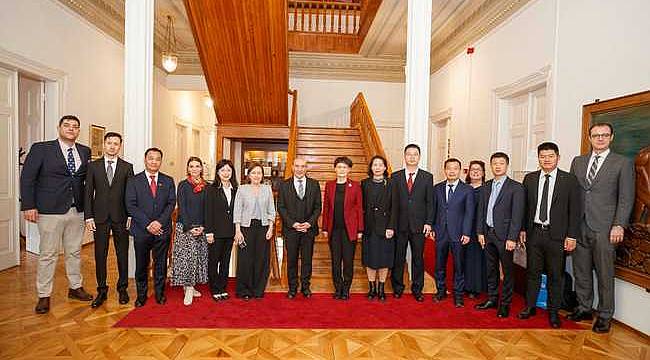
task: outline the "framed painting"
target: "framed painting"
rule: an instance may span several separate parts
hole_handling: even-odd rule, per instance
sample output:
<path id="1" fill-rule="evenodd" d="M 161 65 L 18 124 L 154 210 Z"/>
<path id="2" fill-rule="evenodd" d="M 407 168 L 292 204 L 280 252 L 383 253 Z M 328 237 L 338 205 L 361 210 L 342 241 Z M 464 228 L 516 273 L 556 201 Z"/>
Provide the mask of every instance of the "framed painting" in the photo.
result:
<path id="1" fill-rule="evenodd" d="M 105 127 L 97 125 L 92 124 L 90 127 L 90 134 L 89 136 L 91 152 L 91 159 L 94 160 L 99 158 L 103 156 L 103 138 L 105 134 Z"/>
<path id="2" fill-rule="evenodd" d="M 612 124 L 614 131 L 614 137 L 610 148 L 615 152 L 623 155 L 634 161 L 636 175 L 635 184 L 635 200 L 629 228 L 625 230 L 625 239 L 616 249 L 616 276 L 622 279 L 640 286 L 650 291 L 650 90 L 639 93 L 603 101 L 598 101 L 583 106 L 582 137 L 582 153 L 586 153 L 590 150 L 588 135 L 588 130 L 591 124 L 606 122 Z"/>

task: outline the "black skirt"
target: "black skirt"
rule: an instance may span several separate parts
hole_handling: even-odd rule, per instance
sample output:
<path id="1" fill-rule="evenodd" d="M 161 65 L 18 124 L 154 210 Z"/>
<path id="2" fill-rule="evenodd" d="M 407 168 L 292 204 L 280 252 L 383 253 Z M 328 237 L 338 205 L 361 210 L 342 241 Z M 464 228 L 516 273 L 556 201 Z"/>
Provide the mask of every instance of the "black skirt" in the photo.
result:
<path id="1" fill-rule="evenodd" d="M 391 268 L 393 267 L 395 252 L 395 237 L 387 240 L 384 233 L 380 235 L 373 232 L 369 234 L 364 234 L 362 246 L 362 261 L 363 265 L 372 269 Z"/>

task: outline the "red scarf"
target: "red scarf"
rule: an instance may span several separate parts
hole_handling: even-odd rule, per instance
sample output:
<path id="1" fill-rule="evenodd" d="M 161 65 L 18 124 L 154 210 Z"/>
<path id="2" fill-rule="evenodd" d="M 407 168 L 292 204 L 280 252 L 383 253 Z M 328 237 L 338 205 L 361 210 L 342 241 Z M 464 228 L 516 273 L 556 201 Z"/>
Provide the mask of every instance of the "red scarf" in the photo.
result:
<path id="1" fill-rule="evenodd" d="M 199 180 L 195 180 L 190 176 L 188 176 L 187 179 L 190 184 L 193 188 L 193 193 L 197 193 L 201 192 L 204 188 L 206 184 L 206 181 L 202 178 L 197 179 Z"/>

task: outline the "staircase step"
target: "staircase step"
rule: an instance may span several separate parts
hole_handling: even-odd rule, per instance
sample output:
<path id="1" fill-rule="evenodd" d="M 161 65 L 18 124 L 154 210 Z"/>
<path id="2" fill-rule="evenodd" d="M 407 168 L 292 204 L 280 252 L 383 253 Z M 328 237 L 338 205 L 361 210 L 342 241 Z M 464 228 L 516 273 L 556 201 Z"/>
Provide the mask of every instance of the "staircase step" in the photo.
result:
<path id="1" fill-rule="evenodd" d="M 311 173 L 318 173 L 327 172 L 334 173 L 333 162 L 308 162 L 308 171 L 311 175 Z M 353 164 L 351 171 L 351 173 L 366 173 L 367 169 L 366 164 Z"/>
<path id="2" fill-rule="evenodd" d="M 354 141 L 297 141 L 297 149 L 304 148 L 329 148 L 350 149 L 361 148 L 361 143 Z"/>
<path id="3" fill-rule="evenodd" d="M 331 147 L 327 148 L 316 148 L 300 147 L 296 150 L 299 155 L 324 155 L 347 156 L 365 156 L 365 151 L 359 146 L 353 148 L 348 148 L 344 149 Z"/>
<path id="4" fill-rule="evenodd" d="M 341 155 L 304 155 L 299 153 L 298 156 L 304 158 L 307 162 L 312 163 L 329 163 L 332 167 L 332 171 L 334 170 L 333 167 L 334 160 Z M 366 156 L 348 156 L 353 163 L 353 165 L 365 167 L 366 163 Z"/>
<path id="5" fill-rule="evenodd" d="M 319 127 L 304 127 L 300 126 L 298 130 L 298 134 L 315 134 L 319 135 L 323 134 L 332 135 L 359 135 L 359 130 L 355 128 L 341 128 Z"/>
<path id="6" fill-rule="evenodd" d="M 354 135 L 340 135 L 318 134 L 298 134 L 298 141 L 333 141 L 340 142 L 338 141 L 345 142 L 356 142 L 360 144 L 360 137 L 358 134 Z"/>

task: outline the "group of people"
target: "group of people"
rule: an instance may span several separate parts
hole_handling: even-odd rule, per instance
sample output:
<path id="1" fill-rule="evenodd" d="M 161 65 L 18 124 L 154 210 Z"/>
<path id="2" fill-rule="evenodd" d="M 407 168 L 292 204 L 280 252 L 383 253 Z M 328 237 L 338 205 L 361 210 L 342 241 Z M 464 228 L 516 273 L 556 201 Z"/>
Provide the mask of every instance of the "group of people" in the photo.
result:
<path id="1" fill-rule="evenodd" d="M 493 178 L 486 182 L 485 164 L 478 160 L 471 161 L 464 180 L 461 160 L 450 158 L 444 162 L 445 179 L 435 185 L 432 174 L 419 167 L 420 149 L 415 143 L 404 148 L 404 168 L 389 175 L 386 158 L 375 156 L 368 163 L 367 178 L 359 183 L 349 178 L 353 163 L 346 155 L 334 160 L 335 180 L 327 181 L 322 202 L 319 182 L 307 176 L 308 164 L 302 157 L 292 163 L 292 176 L 280 184 L 276 202 L 287 252 L 288 298 L 311 297 L 312 257 L 315 237 L 320 235 L 318 218 L 322 216 L 322 234 L 329 239 L 335 299 L 349 300 L 356 244 L 361 241 L 362 259 L 368 278 L 368 299 L 386 301 L 385 284 L 390 274 L 394 298 L 401 298 L 405 289 L 404 272 L 408 247 L 411 261 L 411 293 L 417 302 L 424 301 L 424 245 L 428 238 L 435 241 L 436 257 L 434 302 L 441 302 L 451 294 L 456 307 L 464 307 L 464 297 L 474 298 L 487 291 L 487 299 L 475 305 L 478 310 L 497 309 L 498 318 L 509 317 L 514 285 L 513 251 L 519 246 L 526 245 L 527 267 L 526 306 L 517 317 L 524 320 L 536 315 L 536 302 L 543 272 L 547 275 L 549 325 L 556 329 L 562 325 L 557 311 L 561 308 L 566 255 L 573 255 L 573 272 L 579 305 L 567 318 L 574 321 L 591 320 L 594 294 L 592 271 L 596 272 L 598 287 L 597 319 L 593 325 L 594 332 L 608 332 L 614 309 L 614 248 L 622 239 L 634 202 L 634 168 L 630 160 L 609 150 L 614 134 L 611 124 L 601 123 L 588 129 L 592 152 L 574 159 L 569 173 L 559 169 L 559 147 L 550 141 L 538 145 L 537 152 L 540 170 L 527 174 L 521 184 L 508 176 L 509 156 L 501 151 L 491 155 L 489 164 Z M 263 184 L 263 166 L 253 163 L 247 170 L 247 184 L 239 185 L 232 162 L 225 159 L 217 162 L 215 182 L 209 183 L 203 177 L 204 163 L 196 156 L 187 160 L 187 177 L 176 186 L 172 178 L 160 172 L 163 154 L 159 148 L 149 148 L 144 155 L 145 170 L 134 175 L 133 166 L 118 156 L 122 143 L 121 134 L 110 132 L 104 136 L 104 157 L 90 162 L 90 148 L 78 143 L 80 119 L 69 115 L 59 120 L 59 139 L 33 144 L 21 174 L 21 206 L 25 219 L 38 224 L 40 236 L 36 313 L 49 312 L 53 278 L 60 247 L 63 243 L 69 286 L 68 297 L 101 306 L 108 297 L 106 266 L 109 236 L 112 232 L 118 267 L 117 289 L 120 304 L 128 304 L 128 235 L 135 237 L 137 308 L 147 303 L 149 262 L 152 256 L 155 300 L 164 305 L 170 239 L 173 234 L 171 286 L 183 286 L 185 306 L 201 294 L 194 286 L 207 283 L 214 301 L 228 300 L 227 284 L 232 246 L 237 245 L 236 296 L 245 300 L 263 298 L 269 274 L 270 239 L 274 236 L 276 209 L 271 186 Z M 94 233 L 97 294 L 94 298 L 83 289 L 80 268 L 80 250 L 84 226 Z M 448 292 L 445 278 L 449 253 L 453 260 L 453 287 Z M 176 226 L 172 230 L 172 213 L 178 208 Z"/>

